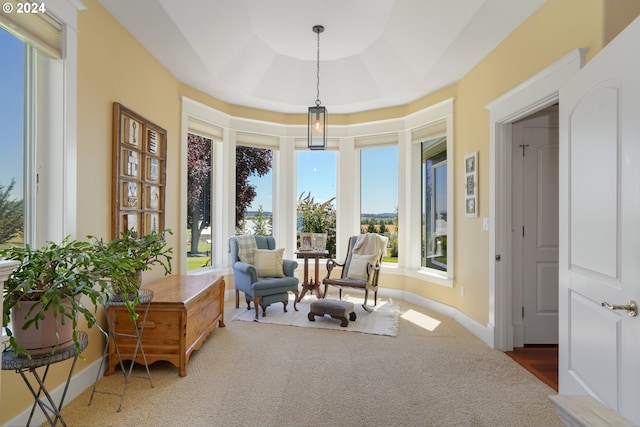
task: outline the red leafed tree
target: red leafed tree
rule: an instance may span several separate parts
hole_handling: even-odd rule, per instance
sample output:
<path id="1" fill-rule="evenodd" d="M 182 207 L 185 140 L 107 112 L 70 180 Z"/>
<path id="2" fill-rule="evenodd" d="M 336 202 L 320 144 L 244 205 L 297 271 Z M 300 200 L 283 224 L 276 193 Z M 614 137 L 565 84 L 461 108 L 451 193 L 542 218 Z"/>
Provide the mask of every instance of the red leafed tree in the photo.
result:
<path id="1" fill-rule="evenodd" d="M 272 151 L 268 149 L 264 149 L 242 146 L 236 146 L 236 228 L 240 226 L 247 212 L 247 208 L 249 207 L 256 196 L 255 186 L 249 184 L 249 177 L 253 175 L 262 176 L 266 175 L 272 169 Z"/>
<path id="2" fill-rule="evenodd" d="M 188 134 L 188 145 L 187 162 L 188 176 L 187 215 L 187 227 L 191 229 L 191 245 L 190 252 L 194 254 L 198 253 L 198 244 L 202 230 L 210 226 L 211 214 L 210 210 L 211 182 L 212 163 L 211 165 L 212 140 L 193 134 Z"/>

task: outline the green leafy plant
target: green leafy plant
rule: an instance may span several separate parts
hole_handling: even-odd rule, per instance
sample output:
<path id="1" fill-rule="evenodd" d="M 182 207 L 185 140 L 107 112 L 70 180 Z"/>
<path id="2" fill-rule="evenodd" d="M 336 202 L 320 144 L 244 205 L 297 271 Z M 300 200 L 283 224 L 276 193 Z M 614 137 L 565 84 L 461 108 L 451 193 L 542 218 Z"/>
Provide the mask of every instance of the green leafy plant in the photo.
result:
<path id="1" fill-rule="evenodd" d="M 172 234 L 171 230 L 166 229 L 159 232 L 155 232 L 139 237 L 135 231 L 129 230 L 121 233 L 119 238 L 110 241 L 105 243 L 102 239 L 95 239 L 95 245 L 98 251 L 104 255 L 104 261 L 108 263 L 114 263 L 116 266 L 122 257 L 129 259 L 132 267 L 124 277 L 112 277 L 112 281 L 134 281 L 139 288 L 140 272 L 148 270 L 157 264 L 163 267 L 165 275 L 171 274 L 172 269 L 171 260 L 172 248 L 167 246 L 165 238 L 165 233 Z"/>
<path id="2" fill-rule="evenodd" d="M 298 230 L 304 232 L 327 233 L 327 249 L 329 253 L 329 257 L 335 257 L 336 251 L 336 212 L 334 204 L 335 197 L 328 200 L 322 203 L 316 202 L 310 193 L 301 193 L 298 199 L 297 205 L 298 219 Z"/>
<path id="3" fill-rule="evenodd" d="M 83 315 L 89 328 L 96 325 L 97 305 L 105 303 L 109 296 L 118 293 L 131 296 L 124 301 L 133 319 L 137 317 L 134 309 L 138 302 L 138 290 L 134 283 L 123 278 L 135 271 L 137 264 L 131 259 L 116 253 L 105 252 L 94 242 L 72 240 L 67 236 L 61 243 L 47 242 L 42 248 L 34 249 L 29 246 L 13 246 L 0 251 L 0 257 L 20 263 L 6 281 L 3 293 L 3 326 L 15 354 L 23 354 L 30 357 L 29 351 L 18 343 L 9 325 L 11 321 L 11 313 L 14 307 L 24 301 L 32 301 L 36 302 L 27 313 L 22 329 L 37 328 L 47 313 L 53 313 L 56 321 L 56 335 L 58 339 L 57 328 L 68 322 L 72 323 L 73 341 L 79 354 L 81 349 L 78 337 L 78 317 Z M 82 296 L 87 296 L 91 304 L 85 307 Z"/>

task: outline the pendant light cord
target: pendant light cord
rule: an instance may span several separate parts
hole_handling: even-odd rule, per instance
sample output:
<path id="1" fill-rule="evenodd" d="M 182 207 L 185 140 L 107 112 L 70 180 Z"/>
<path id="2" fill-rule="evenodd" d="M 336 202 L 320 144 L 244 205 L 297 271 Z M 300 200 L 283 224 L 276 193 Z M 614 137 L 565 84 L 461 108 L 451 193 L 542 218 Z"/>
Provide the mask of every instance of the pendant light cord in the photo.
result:
<path id="1" fill-rule="evenodd" d="M 315 102 L 316 106 L 320 106 L 321 102 L 319 98 L 319 90 L 320 68 L 319 64 L 320 56 L 320 32 L 322 31 L 316 31 L 317 35 L 317 97 Z"/>

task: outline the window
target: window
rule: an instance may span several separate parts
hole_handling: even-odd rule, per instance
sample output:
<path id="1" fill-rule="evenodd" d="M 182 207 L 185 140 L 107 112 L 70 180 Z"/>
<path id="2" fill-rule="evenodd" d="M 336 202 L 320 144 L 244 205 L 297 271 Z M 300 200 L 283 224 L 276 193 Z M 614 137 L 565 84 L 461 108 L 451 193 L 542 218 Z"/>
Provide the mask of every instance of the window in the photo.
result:
<path id="1" fill-rule="evenodd" d="M 421 144 L 422 158 L 421 162 L 422 190 L 422 249 L 421 266 L 447 272 L 447 222 L 448 216 L 447 153 L 446 138 L 442 137 L 426 141 Z"/>
<path id="2" fill-rule="evenodd" d="M 189 244 L 187 251 L 187 271 L 205 267 L 211 264 L 212 244 L 211 221 L 211 200 L 213 168 L 213 143 L 212 139 L 189 133 L 187 140 L 187 233 Z"/>
<path id="3" fill-rule="evenodd" d="M 361 177 L 360 181 L 361 233 L 367 232 L 383 234 L 389 238 L 389 245 L 390 251 L 383 260 L 387 262 L 398 262 L 398 236 L 397 232 L 398 218 L 398 146 L 392 146 L 375 148 L 368 148 L 360 150 L 360 165 Z"/>
<path id="4" fill-rule="evenodd" d="M 336 172 L 337 158 L 336 152 L 328 151 L 297 151 L 297 192 L 298 196 L 297 205 L 297 227 L 298 239 L 300 232 L 308 232 L 327 233 L 327 248 L 330 257 L 335 257 L 336 251 L 336 212 L 335 205 L 337 176 Z"/>
<path id="5" fill-rule="evenodd" d="M 272 235 L 273 177 L 273 150 L 247 146 L 236 146 L 236 226 L 238 234 Z"/>
<path id="6" fill-rule="evenodd" d="M 0 245 L 21 245 L 25 243 L 24 222 L 25 217 L 24 190 L 25 141 L 24 132 L 25 108 L 25 57 L 27 48 L 24 42 L 0 28 L 0 59 L 3 65 L 0 69 L 0 119 L 0 127 L 4 136 L 0 139 L 0 149 L 3 154 L 0 160 L 0 216 L 2 223 L 0 230 Z"/>

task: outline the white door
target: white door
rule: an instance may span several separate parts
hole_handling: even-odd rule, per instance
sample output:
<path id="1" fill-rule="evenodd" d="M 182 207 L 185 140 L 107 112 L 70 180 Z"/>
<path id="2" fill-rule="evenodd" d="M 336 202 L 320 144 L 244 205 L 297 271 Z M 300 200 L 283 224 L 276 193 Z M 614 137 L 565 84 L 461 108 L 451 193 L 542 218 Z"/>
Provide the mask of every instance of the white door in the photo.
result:
<path id="1" fill-rule="evenodd" d="M 558 110 L 555 106 L 513 124 L 513 134 L 512 160 L 514 204 L 513 208 L 514 286 L 520 285 L 522 290 L 514 291 L 514 296 L 521 292 L 521 302 L 514 301 L 513 308 L 521 307 L 522 329 L 522 337 L 514 336 L 514 344 L 558 344 L 558 338 L 558 115 Z"/>
<path id="2" fill-rule="evenodd" d="M 561 395 L 589 394 L 598 399 L 634 423 L 640 425 L 640 317 L 631 317 L 626 310 L 609 310 L 602 303 L 624 305 L 629 301 L 640 301 L 640 57 L 637 53 L 640 40 L 640 18 L 636 20 L 587 64 L 560 92 L 560 253 L 559 257 L 560 305 L 559 387 Z"/>

